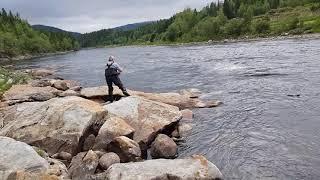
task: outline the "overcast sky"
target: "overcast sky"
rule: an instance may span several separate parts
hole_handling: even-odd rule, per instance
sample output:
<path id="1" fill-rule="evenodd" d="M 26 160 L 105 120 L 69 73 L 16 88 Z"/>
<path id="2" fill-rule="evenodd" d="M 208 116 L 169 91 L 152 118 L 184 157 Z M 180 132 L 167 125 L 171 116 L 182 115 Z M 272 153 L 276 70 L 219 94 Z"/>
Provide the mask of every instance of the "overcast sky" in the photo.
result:
<path id="1" fill-rule="evenodd" d="M 0 8 L 4 7 L 5 9 L 20 13 L 21 17 L 28 20 L 30 24 L 40 24 L 58 27 L 66 30 L 84 33 L 102 29 L 115 27 L 127 24 L 167 18 L 188 7 L 195 8 L 201 8 L 214 0 L 0 0 Z"/>

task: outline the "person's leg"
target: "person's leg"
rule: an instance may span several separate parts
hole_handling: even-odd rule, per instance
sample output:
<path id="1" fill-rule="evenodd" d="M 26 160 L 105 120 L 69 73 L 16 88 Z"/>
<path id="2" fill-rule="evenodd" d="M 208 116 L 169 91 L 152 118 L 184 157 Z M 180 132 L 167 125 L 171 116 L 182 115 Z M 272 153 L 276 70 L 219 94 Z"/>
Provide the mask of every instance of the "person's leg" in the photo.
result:
<path id="1" fill-rule="evenodd" d="M 130 95 L 126 90 L 126 89 L 123 85 L 119 77 L 120 76 L 114 76 L 113 81 L 114 84 L 119 87 L 119 88 L 123 93 L 125 96 L 130 96 Z"/>
<path id="2" fill-rule="evenodd" d="M 113 82 L 111 77 L 107 77 L 106 79 L 108 87 L 108 93 L 111 103 L 113 100 L 113 89 L 112 82 Z"/>

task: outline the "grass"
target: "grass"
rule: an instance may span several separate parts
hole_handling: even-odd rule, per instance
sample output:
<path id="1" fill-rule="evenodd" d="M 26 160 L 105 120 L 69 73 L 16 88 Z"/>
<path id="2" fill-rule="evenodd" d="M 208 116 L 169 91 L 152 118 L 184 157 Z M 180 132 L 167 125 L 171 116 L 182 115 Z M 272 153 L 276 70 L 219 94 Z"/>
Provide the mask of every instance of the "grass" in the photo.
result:
<path id="1" fill-rule="evenodd" d="M 296 8 L 285 7 L 287 8 L 281 8 L 274 10 L 272 10 L 264 17 L 268 17 L 270 20 L 270 24 L 271 30 L 270 34 L 278 35 L 285 32 L 299 32 L 300 34 L 307 33 L 319 33 L 320 31 L 320 6 L 317 6 L 317 4 L 307 4 L 309 5 L 294 7 Z"/>
<path id="2" fill-rule="evenodd" d="M 23 73 L 11 70 L 10 70 L 0 67 L 0 98 L 6 90 L 10 89 L 12 85 L 17 84 L 23 84 L 27 82 L 30 78 L 31 77 Z"/>

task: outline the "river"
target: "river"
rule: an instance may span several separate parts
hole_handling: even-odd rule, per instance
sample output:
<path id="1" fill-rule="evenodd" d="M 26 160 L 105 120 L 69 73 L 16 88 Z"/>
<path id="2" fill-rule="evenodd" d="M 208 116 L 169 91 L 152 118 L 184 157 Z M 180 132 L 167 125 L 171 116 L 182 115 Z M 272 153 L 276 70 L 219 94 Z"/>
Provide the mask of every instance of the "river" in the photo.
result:
<path id="1" fill-rule="evenodd" d="M 319 179 L 320 175 L 320 39 L 292 39 L 285 40 L 245 42 L 210 45 L 167 46 L 137 47 L 124 47 L 83 50 L 73 53 L 19 62 L 18 67 L 54 67 L 62 78 L 78 80 L 85 86 L 95 86 L 104 85 L 104 65 L 108 56 L 112 54 L 118 58 L 118 62 L 126 69 L 121 77 L 125 85 L 130 89 L 140 90 L 148 92 L 165 92 L 194 87 L 200 89 L 204 92 L 203 99 L 215 99 L 225 102 L 222 106 L 212 109 L 196 109 L 192 134 L 186 138 L 186 142 L 180 145 L 179 156 L 183 157 L 195 154 L 202 154 L 219 167 L 226 179 L 241 179 L 245 180 L 266 179 Z"/>

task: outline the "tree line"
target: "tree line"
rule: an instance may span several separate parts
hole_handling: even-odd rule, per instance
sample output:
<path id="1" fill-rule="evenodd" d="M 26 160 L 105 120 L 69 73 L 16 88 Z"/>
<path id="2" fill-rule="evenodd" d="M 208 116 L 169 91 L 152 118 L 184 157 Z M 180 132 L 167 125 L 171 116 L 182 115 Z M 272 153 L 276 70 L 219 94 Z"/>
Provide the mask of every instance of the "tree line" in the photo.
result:
<path id="1" fill-rule="evenodd" d="M 79 41 L 83 47 L 114 45 L 147 44 L 200 41 L 215 40 L 219 40 L 227 38 L 236 38 L 244 36 L 253 36 L 276 35 L 286 32 L 298 33 L 315 32 L 320 32 L 320 1 L 318 0 L 225 0 L 222 2 L 213 2 L 199 11 L 195 9 L 188 8 L 168 19 L 157 21 L 130 31 L 125 31 L 110 29 L 103 30 L 85 34 L 80 37 Z"/>
<path id="2" fill-rule="evenodd" d="M 56 33 L 45 31 L 41 31 L 35 30 L 30 26 L 26 20 L 21 19 L 19 14 L 14 14 L 10 11 L 8 12 L 2 8 L 0 15 L 0 57 L 12 57 L 20 55 L 46 53 L 60 51 L 66 51 L 71 50 L 78 49 L 80 46 L 77 40 L 70 35 L 66 33 Z"/>

